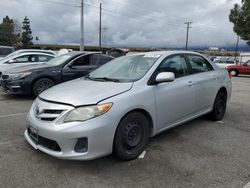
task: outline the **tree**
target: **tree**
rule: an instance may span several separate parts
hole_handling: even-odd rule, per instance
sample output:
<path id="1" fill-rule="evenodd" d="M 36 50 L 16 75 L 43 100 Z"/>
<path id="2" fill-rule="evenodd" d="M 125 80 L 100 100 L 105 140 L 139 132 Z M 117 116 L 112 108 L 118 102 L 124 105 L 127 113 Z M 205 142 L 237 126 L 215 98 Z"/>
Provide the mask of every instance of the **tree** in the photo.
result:
<path id="1" fill-rule="evenodd" d="M 23 48 L 28 48 L 33 45 L 32 39 L 33 41 L 32 33 L 30 25 L 30 22 L 28 18 L 27 19 L 27 15 L 24 19 L 23 24 L 22 31 L 23 29 L 22 36 L 22 40 Z"/>
<path id="2" fill-rule="evenodd" d="M 0 45 L 13 46 L 15 45 L 16 37 L 14 31 L 14 21 L 7 16 L 4 19 L 3 17 L 3 21 L 0 25 Z"/>
<path id="3" fill-rule="evenodd" d="M 234 25 L 234 29 L 235 33 L 239 36 L 244 40 L 246 40 L 248 45 L 250 46 L 250 0 L 242 0 L 242 5 L 236 4 L 235 5 L 233 9 L 231 11 L 229 17 L 230 23 L 231 21 Z"/>

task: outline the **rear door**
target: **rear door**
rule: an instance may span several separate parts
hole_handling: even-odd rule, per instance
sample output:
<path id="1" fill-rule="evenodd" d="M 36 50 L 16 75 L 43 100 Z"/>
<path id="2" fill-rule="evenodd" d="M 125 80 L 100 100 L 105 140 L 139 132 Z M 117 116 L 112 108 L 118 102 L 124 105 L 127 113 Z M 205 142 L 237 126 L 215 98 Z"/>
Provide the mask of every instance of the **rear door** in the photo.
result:
<path id="1" fill-rule="evenodd" d="M 168 127 L 177 122 L 185 119 L 194 113 L 193 109 L 195 105 L 195 89 L 193 80 L 192 75 L 189 75 L 188 67 L 185 59 L 183 55 L 177 55 L 166 58 L 156 70 L 157 74 L 161 72 L 174 72 L 176 79 L 172 82 L 162 83 L 154 86 L 155 97 L 157 114 L 158 128 L 161 131 Z"/>
<path id="2" fill-rule="evenodd" d="M 195 106 L 195 110 L 197 113 L 208 110 L 213 105 L 215 97 L 218 91 L 219 85 L 217 76 L 218 76 L 216 72 L 212 66 L 206 59 L 201 56 L 191 54 L 193 55 L 186 55 L 187 58 L 191 66 L 193 76 L 195 84 L 196 91 L 195 98 L 196 105 Z"/>

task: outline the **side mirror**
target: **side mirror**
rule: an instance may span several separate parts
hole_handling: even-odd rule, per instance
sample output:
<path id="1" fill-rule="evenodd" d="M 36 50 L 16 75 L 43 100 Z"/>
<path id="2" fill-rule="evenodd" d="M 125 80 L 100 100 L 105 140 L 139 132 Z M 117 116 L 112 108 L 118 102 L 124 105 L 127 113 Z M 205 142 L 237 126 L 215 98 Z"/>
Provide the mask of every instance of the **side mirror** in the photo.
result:
<path id="1" fill-rule="evenodd" d="M 248 66 L 247 63 L 243 63 L 243 66 L 247 67 Z"/>
<path id="2" fill-rule="evenodd" d="M 16 61 L 12 59 L 13 60 L 9 60 L 8 63 L 11 64 L 16 62 Z"/>
<path id="3" fill-rule="evenodd" d="M 175 74 L 171 72 L 161 72 L 163 73 L 159 73 L 156 78 L 156 82 L 158 83 L 169 82 L 173 82 L 175 79 Z"/>

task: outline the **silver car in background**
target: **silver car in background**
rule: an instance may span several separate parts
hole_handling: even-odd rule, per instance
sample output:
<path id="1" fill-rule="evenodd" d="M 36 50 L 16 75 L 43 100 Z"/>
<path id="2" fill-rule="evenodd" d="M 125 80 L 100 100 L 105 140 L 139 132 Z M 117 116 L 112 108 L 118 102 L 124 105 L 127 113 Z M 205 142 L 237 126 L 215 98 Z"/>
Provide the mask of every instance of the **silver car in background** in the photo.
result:
<path id="1" fill-rule="evenodd" d="M 90 160 L 113 153 L 123 160 L 131 160 L 137 158 L 145 149 L 150 138 L 162 132 L 203 115 L 208 114 L 214 120 L 221 120 L 225 114 L 227 103 L 231 96 L 231 80 L 227 71 L 219 68 L 203 56 L 197 53 L 183 51 L 160 51 L 131 55 L 115 59 L 97 69 L 85 77 L 58 85 L 42 93 L 34 102 L 27 117 L 27 128 L 24 134 L 27 141 L 33 147 L 57 158 L 76 160 Z"/>

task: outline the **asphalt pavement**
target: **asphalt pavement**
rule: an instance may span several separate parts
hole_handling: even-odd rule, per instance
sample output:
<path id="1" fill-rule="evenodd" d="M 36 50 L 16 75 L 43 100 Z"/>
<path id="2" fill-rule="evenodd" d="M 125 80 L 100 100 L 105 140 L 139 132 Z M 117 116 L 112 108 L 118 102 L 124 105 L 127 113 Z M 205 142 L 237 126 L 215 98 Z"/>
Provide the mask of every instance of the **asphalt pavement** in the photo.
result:
<path id="1" fill-rule="evenodd" d="M 67 161 L 57 159 L 35 150 L 30 146 L 26 142 L 23 135 L 25 128 L 25 121 L 26 115 L 34 99 L 30 97 L 20 96 L 10 96 L 0 91 L 0 187 L 33 187 L 61 187 L 116 187 L 140 187 L 144 188 L 151 187 L 187 188 L 191 187 L 204 188 L 242 188 L 250 182 L 250 76 L 245 76 L 233 78 L 233 92 L 232 99 L 228 105 L 228 109 L 225 117 L 222 122 L 213 122 L 204 118 L 200 118 L 170 130 L 151 139 L 144 158 L 128 162 L 124 162 L 111 155 L 103 158 L 91 161 Z"/>

